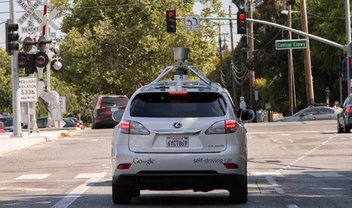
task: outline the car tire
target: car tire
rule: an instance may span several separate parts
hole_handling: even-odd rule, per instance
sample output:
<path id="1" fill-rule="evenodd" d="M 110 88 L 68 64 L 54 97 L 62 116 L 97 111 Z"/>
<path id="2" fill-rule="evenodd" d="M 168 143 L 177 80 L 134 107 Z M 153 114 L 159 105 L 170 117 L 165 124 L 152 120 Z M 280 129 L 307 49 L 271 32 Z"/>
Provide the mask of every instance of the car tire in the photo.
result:
<path id="1" fill-rule="evenodd" d="M 245 181 L 237 186 L 229 189 L 229 198 L 231 203 L 246 203 L 247 201 L 248 193 L 247 176 L 245 176 Z"/>
<path id="2" fill-rule="evenodd" d="M 339 122 L 337 122 L 337 132 L 339 133 L 343 133 L 344 131 L 344 130 L 341 126 Z"/>
<path id="3" fill-rule="evenodd" d="M 94 119 L 92 119 L 92 127 L 90 128 L 94 129 L 97 129 L 97 125 Z"/>
<path id="4" fill-rule="evenodd" d="M 131 201 L 131 191 L 129 187 L 125 186 L 120 186 L 114 183 L 112 183 L 112 199 L 114 204 L 129 204 Z"/>
<path id="5" fill-rule="evenodd" d="M 346 126 L 346 125 L 345 123 L 343 130 L 344 133 L 350 133 L 351 128 L 350 130 L 350 128 Z"/>

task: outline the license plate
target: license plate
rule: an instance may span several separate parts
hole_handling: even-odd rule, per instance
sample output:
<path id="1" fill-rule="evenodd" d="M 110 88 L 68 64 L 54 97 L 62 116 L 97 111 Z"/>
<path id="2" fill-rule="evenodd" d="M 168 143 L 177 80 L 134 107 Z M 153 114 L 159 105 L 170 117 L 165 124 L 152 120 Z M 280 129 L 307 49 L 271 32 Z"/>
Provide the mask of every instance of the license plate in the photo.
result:
<path id="1" fill-rule="evenodd" d="M 189 142 L 188 137 L 167 137 L 166 143 L 167 141 L 167 147 L 172 148 L 185 148 L 189 147 Z"/>

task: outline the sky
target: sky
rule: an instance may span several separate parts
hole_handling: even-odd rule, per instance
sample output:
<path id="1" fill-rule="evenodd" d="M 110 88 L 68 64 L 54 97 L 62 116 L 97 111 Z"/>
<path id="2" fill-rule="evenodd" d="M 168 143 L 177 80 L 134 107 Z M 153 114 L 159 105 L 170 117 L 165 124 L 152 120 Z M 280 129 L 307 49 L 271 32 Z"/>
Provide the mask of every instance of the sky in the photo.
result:
<path id="1" fill-rule="evenodd" d="M 8 0 L 6 1 L 0 0 L 0 47 L 5 47 L 5 23 L 6 21 L 9 17 L 9 1 L 11 1 L 12 0 Z M 231 5 L 232 9 L 233 16 L 235 15 L 237 10 L 236 6 L 232 3 L 232 0 L 221 0 L 222 4 L 222 9 L 225 10 L 225 13 L 228 13 L 229 9 L 229 5 Z M 16 15 L 15 13 L 15 18 L 18 19 L 24 14 L 24 9 L 17 2 L 22 0 L 13 0 L 14 2 L 15 9 Z M 20 36 L 23 40 L 27 35 L 27 33 L 22 33 L 22 27 L 27 27 L 28 22 L 27 21 L 23 22 L 25 23 L 19 24 L 19 30 Z M 228 21 L 226 22 L 223 23 L 225 24 L 221 27 L 221 31 L 228 34 L 229 32 L 229 26 Z M 195 14 L 199 14 L 200 8 L 201 10 L 201 6 L 199 3 L 195 3 L 195 7 L 194 8 Z M 57 31 L 52 29 L 50 33 L 56 33 L 57 37 L 62 35 L 61 31 L 59 30 Z M 236 34 L 234 34 L 234 41 L 235 41 L 234 45 L 236 45 L 236 42 L 239 40 L 240 36 Z M 60 19 L 53 21 L 56 25 L 60 26 Z M 224 39 L 225 37 L 226 41 L 229 41 L 230 39 L 229 35 L 225 36 L 225 35 L 221 37 Z M 39 10 L 43 10 L 43 5 L 41 5 L 36 9 Z M 39 26 L 38 22 L 34 22 L 34 26 Z M 40 35 L 39 31 L 36 35 L 38 36 Z M 27 2 L 27 0 L 23 0 L 21 1 Z M 34 2 L 33 0 L 31 1 Z"/>

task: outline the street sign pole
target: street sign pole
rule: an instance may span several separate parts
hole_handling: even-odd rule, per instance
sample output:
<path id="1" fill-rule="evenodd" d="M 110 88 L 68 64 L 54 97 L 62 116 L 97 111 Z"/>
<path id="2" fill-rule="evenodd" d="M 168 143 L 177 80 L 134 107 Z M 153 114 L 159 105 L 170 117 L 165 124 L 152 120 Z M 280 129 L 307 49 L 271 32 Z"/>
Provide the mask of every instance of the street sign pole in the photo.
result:
<path id="1" fill-rule="evenodd" d="M 20 108 L 19 95 L 19 81 L 18 64 L 18 60 L 17 62 L 18 56 L 18 51 L 14 50 L 12 54 L 12 68 L 11 72 L 12 80 L 12 101 L 13 121 L 14 121 L 13 126 L 13 136 L 16 137 L 22 137 L 21 120 Z M 15 20 L 14 0 L 10 0 L 9 4 L 10 16 L 10 20 L 13 24 L 14 23 L 16 19 Z"/>

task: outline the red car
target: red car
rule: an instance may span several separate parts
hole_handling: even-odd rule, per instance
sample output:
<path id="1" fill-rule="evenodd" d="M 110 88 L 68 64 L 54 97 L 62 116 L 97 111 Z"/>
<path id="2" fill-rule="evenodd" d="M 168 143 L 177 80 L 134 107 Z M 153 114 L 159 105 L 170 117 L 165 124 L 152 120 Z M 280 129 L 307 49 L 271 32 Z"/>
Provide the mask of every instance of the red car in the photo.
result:
<path id="1" fill-rule="evenodd" d="M 96 104 L 93 110 L 92 117 L 92 129 L 94 129 L 104 127 L 113 127 L 118 123 L 112 119 L 112 112 L 116 109 L 124 109 L 128 103 L 129 99 L 126 95 L 105 95 L 103 96 L 99 96 L 97 100 Z"/>
<path id="2" fill-rule="evenodd" d="M 1 120 L 0 122 L 0 133 L 5 133 L 6 131 L 5 130 L 5 126 L 3 122 Z"/>

